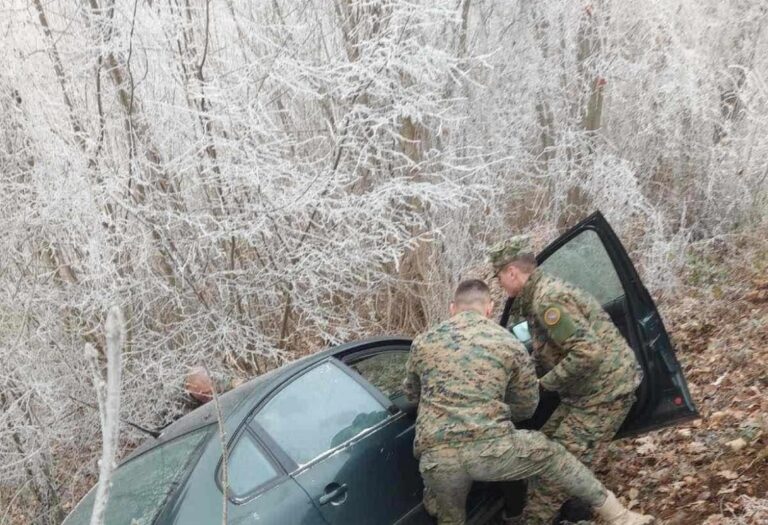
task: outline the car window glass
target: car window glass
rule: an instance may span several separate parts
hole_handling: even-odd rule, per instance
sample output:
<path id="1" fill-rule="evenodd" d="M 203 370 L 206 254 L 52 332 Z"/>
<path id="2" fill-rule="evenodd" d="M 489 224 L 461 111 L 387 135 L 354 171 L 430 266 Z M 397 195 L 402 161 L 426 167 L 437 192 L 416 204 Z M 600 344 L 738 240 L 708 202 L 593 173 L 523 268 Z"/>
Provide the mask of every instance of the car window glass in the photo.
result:
<path id="1" fill-rule="evenodd" d="M 384 408 L 361 384 L 330 362 L 326 362 L 305 373 L 281 390 L 256 414 L 254 421 L 264 428 L 283 450 L 299 465 L 305 464 L 324 452 L 344 442 L 387 418 L 388 414 Z"/>
<path id="2" fill-rule="evenodd" d="M 592 230 L 586 230 L 575 237 L 544 261 L 541 266 L 543 270 L 578 287 L 590 293 L 604 305 L 609 302 L 622 296 L 624 292 L 619 278 L 607 252 L 597 233 Z"/>
<path id="3" fill-rule="evenodd" d="M 349 364 L 350 368 L 351 367 L 388 397 L 392 399 L 403 395 L 402 385 L 405 375 L 405 369 L 407 360 L 409 355 L 407 351 L 390 351 L 369 356 Z"/>
<path id="4" fill-rule="evenodd" d="M 119 525 L 150 525 L 162 508 L 167 497 L 179 487 L 179 481 L 191 468 L 199 453 L 199 445 L 210 433 L 210 428 L 204 428 L 190 433 L 154 448 L 118 467 L 113 476 L 106 512 L 110 524 Z M 90 523 L 95 497 L 95 486 L 67 518 L 62 525 L 86 525 Z"/>
<path id="5" fill-rule="evenodd" d="M 242 496 L 248 493 L 277 476 L 277 471 L 248 432 L 245 432 L 238 441 L 233 450 L 229 452 L 228 461 L 227 483 L 231 493 L 237 496 Z"/>

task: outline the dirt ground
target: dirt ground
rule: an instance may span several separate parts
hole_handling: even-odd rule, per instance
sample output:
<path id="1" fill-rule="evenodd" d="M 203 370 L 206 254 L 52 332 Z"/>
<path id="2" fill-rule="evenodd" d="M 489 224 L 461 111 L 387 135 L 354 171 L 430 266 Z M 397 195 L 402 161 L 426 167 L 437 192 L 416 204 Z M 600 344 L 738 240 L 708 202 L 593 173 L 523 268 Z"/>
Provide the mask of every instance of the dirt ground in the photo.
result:
<path id="1" fill-rule="evenodd" d="M 597 473 L 628 499 L 630 505 L 653 513 L 669 525 L 768 524 L 768 273 L 765 252 L 759 252 L 746 260 L 732 257 L 732 252 L 719 255 L 734 264 L 721 265 L 719 261 L 706 261 L 700 266 L 693 265 L 686 279 L 697 284 L 678 291 L 675 297 L 660 300 L 662 313 L 675 345 L 701 418 L 683 426 L 655 432 L 637 439 L 615 442 L 607 452 L 606 468 Z M 720 270 L 707 270 L 700 276 L 701 267 Z"/>

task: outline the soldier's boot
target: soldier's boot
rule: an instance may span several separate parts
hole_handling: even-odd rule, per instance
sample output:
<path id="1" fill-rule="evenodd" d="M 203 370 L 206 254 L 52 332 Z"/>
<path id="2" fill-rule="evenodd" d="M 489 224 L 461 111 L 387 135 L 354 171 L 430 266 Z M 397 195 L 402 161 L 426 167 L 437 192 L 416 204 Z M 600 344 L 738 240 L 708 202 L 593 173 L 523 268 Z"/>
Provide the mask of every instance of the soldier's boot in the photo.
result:
<path id="1" fill-rule="evenodd" d="M 655 523 L 655 517 L 648 515 L 643 515 L 629 510 L 622 505 L 612 492 L 608 491 L 606 501 L 600 506 L 595 508 L 595 512 L 607 525 L 651 525 Z"/>
<path id="2" fill-rule="evenodd" d="M 558 516 L 554 519 L 556 524 L 581 523 L 589 523 L 594 517 L 594 508 L 586 502 L 577 498 L 571 498 L 564 502 L 560 509 Z"/>

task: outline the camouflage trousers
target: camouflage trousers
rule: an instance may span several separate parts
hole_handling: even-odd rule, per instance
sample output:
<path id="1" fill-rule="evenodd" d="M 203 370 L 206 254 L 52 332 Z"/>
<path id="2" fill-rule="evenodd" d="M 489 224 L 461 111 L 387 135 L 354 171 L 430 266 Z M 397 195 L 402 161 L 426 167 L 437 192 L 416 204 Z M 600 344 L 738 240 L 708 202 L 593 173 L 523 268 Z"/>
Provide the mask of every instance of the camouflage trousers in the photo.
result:
<path id="1" fill-rule="evenodd" d="M 473 481 L 507 481 L 538 477 L 544 484 L 555 486 L 568 495 L 579 498 L 594 506 L 600 505 L 606 500 L 606 490 L 590 471 L 562 446 L 548 439 L 544 434 L 535 431 L 515 430 L 507 436 L 434 448 L 423 452 L 420 459 L 420 470 L 425 483 L 430 489 L 434 497 L 439 525 L 461 525 L 465 523 L 465 510 L 466 498 Z"/>
<path id="2" fill-rule="evenodd" d="M 613 438 L 625 419 L 635 400 L 634 394 L 612 402 L 584 408 L 579 408 L 562 404 L 558 407 L 541 430 L 548 437 L 562 445 L 588 467 L 592 466 L 595 454 L 601 444 L 609 442 Z M 531 485 L 532 491 L 525 510 L 526 522 L 531 525 L 550 524 L 563 503 L 569 498 L 555 487 L 542 480 Z"/>

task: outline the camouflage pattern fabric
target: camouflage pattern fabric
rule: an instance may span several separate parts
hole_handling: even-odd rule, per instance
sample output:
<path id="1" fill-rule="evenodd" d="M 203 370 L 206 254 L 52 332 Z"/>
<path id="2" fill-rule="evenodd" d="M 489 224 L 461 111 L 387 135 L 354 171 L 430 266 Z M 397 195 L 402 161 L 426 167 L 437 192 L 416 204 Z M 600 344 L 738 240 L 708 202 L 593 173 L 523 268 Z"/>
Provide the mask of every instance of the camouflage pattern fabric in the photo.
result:
<path id="1" fill-rule="evenodd" d="M 563 281 L 549 275 L 539 269 L 532 274 L 514 304 L 514 309 L 527 319 L 532 338 L 533 354 L 542 387 L 559 393 L 562 402 L 542 429 L 547 436 L 561 444 L 587 465 L 591 465 L 598 445 L 611 440 L 625 419 L 634 401 L 634 393 L 642 377 L 641 370 L 633 352 L 600 304 L 589 294 Z M 554 487 L 541 483 L 533 486 L 526 510 L 530 523 L 550 523 L 565 498 Z"/>
<path id="2" fill-rule="evenodd" d="M 450 443 L 455 444 L 506 436 L 515 428 L 512 422 L 526 419 L 532 415 L 538 404 L 538 388 L 534 367 L 523 345 L 500 325 L 473 311 L 465 311 L 454 316 L 414 339 L 406 367 L 405 392 L 412 401 L 419 401 L 414 448 L 417 457 L 425 450 Z"/>
<path id="3" fill-rule="evenodd" d="M 539 370 L 544 373 L 540 380 L 541 386 L 547 390 L 558 392 L 563 402 L 568 405 L 581 408 L 610 402 L 633 394 L 641 380 L 641 372 L 633 351 L 596 299 L 579 289 L 538 269 L 530 277 L 515 302 L 515 310 L 525 315 L 532 338 L 534 359 Z"/>
<path id="4" fill-rule="evenodd" d="M 530 250 L 530 237 L 526 235 L 518 235 L 506 240 L 498 242 L 489 248 L 487 252 L 488 261 L 492 266 L 496 274 L 520 254 Z"/>
<path id="5" fill-rule="evenodd" d="M 626 418 L 635 400 L 635 395 L 630 395 L 607 403 L 581 408 L 561 404 L 555 411 L 541 430 L 545 435 L 561 444 L 581 461 L 587 465 L 591 465 L 594 460 L 596 449 L 601 443 L 606 443 L 612 440 Z"/>
<path id="6" fill-rule="evenodd" d="M 588 467 L 592 467 L 596 453 L 600 445 L 608 442 L 613 438 L 628 414 L 635 400 L 635 395 L 629 395 L 607 403 L 580 408 L 561 404 L 556 410 L 541 430 L 549 438 L 561 444 L 572 454 Z M 533 484 L 526 508 L 529 524 L 550 524 L 567 497 L 554 486 L 538 482 Z"/>
<path id="7" fill-rule="evenodd" d="M 606 500 L 606 490 L 590 471 L 562 446 L 546 438 L 542 433 L 515 429 L 505 436 L 477 441 L 460 443 L 429 449 L 423 453 L 420 462 L 420 470 L 426 484 L 432 488 L 437 505 L 438 525 L 461 525 L 465 523 L 465 501 L 473 481 L 507 481 L 535 477 L 548 486 L 558 487 L 564 493 L 581 499 L 593 506 L 599 506 Z"/>

